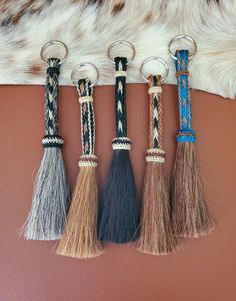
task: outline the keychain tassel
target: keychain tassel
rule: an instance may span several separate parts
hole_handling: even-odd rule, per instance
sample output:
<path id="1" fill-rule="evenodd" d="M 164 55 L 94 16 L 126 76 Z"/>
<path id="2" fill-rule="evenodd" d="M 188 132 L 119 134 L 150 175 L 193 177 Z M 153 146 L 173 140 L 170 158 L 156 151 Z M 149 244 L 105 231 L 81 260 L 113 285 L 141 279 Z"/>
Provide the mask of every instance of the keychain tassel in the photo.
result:
<path id="1" fill-rule="evenodd" d="M 107 184 L 105 189 L 101 206 L 99 228 L 99 238 L 103 241 L 109 241 L 117 243 L 126 243 L 137 239 L 137 231 L 139 224 L 139 206 L 136 194 L 136 188 L 134 176 L 129 153 L 131 146 L 131 140 L 127 137 L 126 104 L 125 100 L 126 88 L 126 80 L 127 58 L 117 57 L 115 59 L 116 73 L 115 96 L 116 126 L 116 138 L 112 141 L 113 152 L 113 156 L 110 167 Z"/>
<path id="2" fill-rule="evenodd" d="M 146 153 L 146 169 L 144 181 L 143 201 L 141 221 L 140 237 L 138 243 L 138 251 L 153 255 L 165 255 L 175 251 L 179 244 L 179 240 L 173 234 L 171 224 L 168 187 L 164 170 L 165 153 L 162 149 L 162 101 L 161 97 L 162 89 L 160 82 L 160 76 L 150 76 L 149 78 L 150 112 L 150 125 L 149 148 Z"/>
<path id="3" fill-rule="evenodd" d="M 97 237 L 98 196 L 97 177 L 96 171 L 98 159 L 94 154 L 95 138 L 95 125 L 91 82 L 87 79 L 80 79 L 78 83 L 79 100 L 81 109 L 81 130 L 83 155 L 81 156 L 78 164 L 80 169 L 73 195 L 71 204 L 68 215 L 64 234 L 58 246 L 57 254 L 79 258 L 87 258 L 96 257 L 102 254 L 103 252 L 102 246 Z"/>
<path id="4" fill-rule="evenodd" d="M 186 237 L 197 237 L 205 235 L 211 232 L 214 227 L 214 221 L 208 209 L 205 201 L 198 163 L 194 143 L 196 140 L 195 132 L 192 128 L 192 110 L 188 84 L 188 50 L 176 50 L 176 73 L 178 90 L 180 121 L 180 129 L 177 136 L 177 151 L 173 174 L 172 189 L 173 226 L 176 235 Z"/>
<path id="5" fill-rule="evenodd" d="M 48 60 L 47 78 L 45 96 L 45 109 L 46 135 L 43 139 L 42 142 L 44 149 L 44 155 L 37 175 L 32 204 L 32 206 L 25 228 L 25 238 L 35 240 L 55 240 L 60 238 L 64 229 L 64 226 L 69 203 L 70 196 L 66 177 L 64 164 L 61 152 L 61 148 L 63 144 L 63 140 L 58 134 L 58 79 L 60 71 L 60 59 L 52 58 Z"/>

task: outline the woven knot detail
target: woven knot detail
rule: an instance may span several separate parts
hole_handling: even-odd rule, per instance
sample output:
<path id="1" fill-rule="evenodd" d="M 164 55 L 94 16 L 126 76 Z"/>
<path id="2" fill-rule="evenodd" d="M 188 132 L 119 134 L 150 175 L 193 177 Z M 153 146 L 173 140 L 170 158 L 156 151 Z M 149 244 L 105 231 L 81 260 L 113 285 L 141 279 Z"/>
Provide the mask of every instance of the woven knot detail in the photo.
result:
<path id="1" fill-rule="evenodd" d="M 80 104 L 87 102 L 93 102 L 93 97 L 91 96 L 82 96 L 80 97 L 79 98 L 79 103 L 82 103 Z"/>
<path id="2" fill-rule="evenodd" d="M 164 163 L 165 161 L 166 155 L 164 151 L 160 149 L 149 149 L 146 151 L 146 155 L 145 158 L 146 162 L 153 162 Z"/>
<path id="3" fill-rule="evenodd" d="M 194 130 L 184 131 L 182 131 L 180 130 L 177 135 L 176 139 L 178 143 L 185 142 L 195 142 L 196 140 L 196 135 Z"/>
<path id="4" fill-rule="evenodd" d="M 162 93 L 162 87 L 160 86 L 153 86 L 148 89 L 148 94 L 150 95 L 156 93 Z"/>
<path id="5" fill-rule="evenodd" d="M 61 136 L 57 135 L 47 135 L 45 136 L 44 136 L 42 140 L 42 144 L 44 148 L 56 147 L 61 148 L 64 143 L 63 138 Z"/>
<path id="6" fill-rule="evenodd" d="M 184 75 L 188 76 L 189 75 L 189 71 L 187 70 L 180 70 L 175 73 L 176 77 L 179 77 Z"/>
<path id="7" fill-rule="evenodd" d="M 115 72 L 115 77 L 126 77 L 127 76 L 127 72 L 122 70 L 118 71 Z"/>
<path id="8" fill-rule="evenodd" d="M 97 167 L 98 163 L 98 158 L 94 155 L 82 155 L 80 158 L 80 159 L 78 163 L 79 167 Z"/>
<path id="9" fill-rule="evenodd" d="M 131 148 L 131 140 L 129 138 L 125 137 L 121 137 L 113 139 L 112 144 L 113 151 L 114 150 L 119 149 L 130 150 Z"/>

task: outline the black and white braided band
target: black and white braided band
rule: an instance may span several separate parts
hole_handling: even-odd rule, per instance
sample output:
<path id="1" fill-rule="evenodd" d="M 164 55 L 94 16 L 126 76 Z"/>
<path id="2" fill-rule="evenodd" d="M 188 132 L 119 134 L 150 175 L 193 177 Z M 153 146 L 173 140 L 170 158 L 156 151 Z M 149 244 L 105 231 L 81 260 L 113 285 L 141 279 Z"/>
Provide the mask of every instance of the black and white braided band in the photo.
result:
<path id="1" fill-rule="evenodd" d="M 97 167 L 98 163 L 98 159 L 95 155 L 89 154 L 91 155 L 82 155 L 80 158 L 78 163 L 79 167 Z"/>
<path id="2" fill-rule="evenodd" d="M 164 163 L 165 161 L 166 154 L 165 153 L 163 150 L 155 148 L 151 149 L 149 149 L 146 151 L 146 155 L 145 158 L 146 162 L 153 162 Z"/>
<path id="3" fill-rule="evenodd" d="M 114 150 L 118 150 L 116 149 L 120 150 L 122 149 L 126 150 L 130 150 L 131 148 L 131 140 L 129 138 L 125 137 L 120 137 L 113 139 L 112 144 L 113 151 Z"/>
<path id="4" fill-rule="evenodd" d="M 44 136 L 42 140 L 42 144 L 44 148 L 56 147 L 61 148 L 64 142 L 62 137 L 58 135 L 48 135 Z"/>

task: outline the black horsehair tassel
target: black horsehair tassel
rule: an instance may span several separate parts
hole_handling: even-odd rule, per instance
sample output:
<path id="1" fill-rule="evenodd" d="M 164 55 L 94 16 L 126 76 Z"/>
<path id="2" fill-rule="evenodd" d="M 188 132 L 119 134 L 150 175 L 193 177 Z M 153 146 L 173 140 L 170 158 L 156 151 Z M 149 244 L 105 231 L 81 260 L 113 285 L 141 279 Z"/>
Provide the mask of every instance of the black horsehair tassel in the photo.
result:
<path id="1" fill-rule="evenodd" d="M 58 135 L 58 79 L 60 72 L 60 60 L 56 58 L 51 58 L 46 62 L 48 63 L 45 93 L 45 111 L 46 133 L 42 140 L 42 144 L 44 148 L 44 155 L 37 175 L 34 192 L 31 211 L 26 222 L 24 234 L 26 239 L 39 240 L 55 240 L 60 238 L 63 232 L 70 199 L 69 189 L 65 173 L 65 169 L 61 151 L 63 141 L 62 137 Z"/>
<path id="2" fill-rule="evenodd" d="M 174 251 L 175 251 L 179 244 L 179 239 L 173 235 L 171 224 L 171 220 L 169 198 L 167 183 L 164 168 L 165 156 L 165 152 L 162 148 L 162 97 L 161 76 L 149 76 L 149 88 L 148 92 L 150 96 L 150 117 L 149 140 L 149 148 L 146 153 L 146 168 L 144 181 L 142 210 L 141 221 L 140 237 L 138 241 L 138 251 L 153 255 L 165 255 Z"/>
<path id="3" fill-rule="evenodd" d="M 116 73 L 115 92 L 115 104 L 116 126 L 116 138 L 112 141 L 113 153 L 113 157 L 110 166 L 107 183 L 104 192 L 99 215 L 99 239 L 103 241 L 109 241 L 117 243 L 125 243 L 136 240 L 137 238 L 140 214 L 139 203 L 137 200 L 135 181 L 129 153 L 131 146 L 131 141 L 127 136 L 126 105 L 126 80 L 127 58 L 121 57 L 116 57 L 115 60 Z"/>
<path id="4" fill-rule="evenodd" d="M 176 57 L 176 72 L 178 91 L 178 101 L 180 118 L 180 129 L 177 135 L 177 151 L 173 174 L 172 187 L 172 204 L 173 226 L 175 234 L 179 236 L 188 237 L 198 237 L 207 234 L 213 230 L 214 226 L 214 221 L 207 207 L 204 196 L 194 143 L 196 140 L 195 132 L 192 127 L 192 107 L 190 97 L 188 82 L 188 67 L 189 57 L 188 50 L 177 50 L 175 55 Z"/>
<path id="5" fill-rule="evenodd" d="M 94 153 L 95 143 L 95 123 L 91 82 L 87 78 L 78 80 L 78 87 L 81 118 L 82 155 L 79 161 L 79 165 L 80 169 L 73 195 L 71 204 L 68 215 L 64 234 L 60 242 L 57 250 L 57 254 L 80 258 L 86 258 L 97 257 L 103 253 L 102 246 L 97 237 L 97 226 L 98 204 L 98 194 L 96 170 L 97 170 L 97 158 Z"/>

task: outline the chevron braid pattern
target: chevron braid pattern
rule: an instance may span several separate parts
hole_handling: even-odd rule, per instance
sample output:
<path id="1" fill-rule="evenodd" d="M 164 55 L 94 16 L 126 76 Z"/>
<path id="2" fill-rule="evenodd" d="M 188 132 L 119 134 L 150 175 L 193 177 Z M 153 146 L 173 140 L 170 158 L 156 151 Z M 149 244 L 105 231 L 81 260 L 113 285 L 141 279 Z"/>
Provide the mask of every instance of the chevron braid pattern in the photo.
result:
<path id="1" fill-rule="evenodd" d="M 177 50 L 175 54 L 176 58 L 176 74 L 178 90 L 178 100 L 180 123 L 180 129 L 177 136 L 177 142 L 196 142 L 196 137 L 195 132 L 192 128 L 192 107 L 190 97 L 188 82 L 188 74 L 189 76 L 188 67 L 188 50 Z"/>
<path id="2" fill-rule="evenodd" d="M 130 150 L 131 146 L 131 141 L 127 136 L 127 131 L 126 108 L 126 78 L 127 62 L 127 58 L 123 57 L 116 57 L 115 60 L 115 66 L 116 70 L 115 75 L 116 80 L 115 81 L 115 104 L 116 126 L 116 138 L 114 139 L 113 140 L 112 144 L 113 150 L 122 149 Z"/>
<path id="3" fill-rule="evenodd" d="M 95 123 L 93 103 L 93 99 L 92 95 L 93 91 L 90 80 L 87 78 L 83 79 L 79 79 L 77 89 L 80 97 L 79 97 L 81 117 L 81 129 L 82 151 L 82 156 L 80 157 L 79 164 L 80 167 L 84 166 L 88 166 L 97 167 L 98 158 L 94 155 L 95 143 Z"/>
<path id="4" fill-rule="evenodd" d="M 46 135 L 54 135 L 58 133 L 58 79 L 60 72 L 60 60 L 55 58 L 50 58 L 48 61 L 47 76 L 46 80 L 45 95 L 45 113 L 46 131 Z"/>
<path id="5" fill-rule="evenodd" d="M 162 89 L 160 85 L 160 76 L 150 76 L 149 79 L 149 83 L 150 89 L 149 87 L 150 101 L 150 125 L 149 134 L 150 132 L 149 139 L 149 147 L 152 148 L 161 148 L 162 146 L 161 138 L 162 134 L 162 110 L 161 95 Z"/>
<path id="6" fill-rule="evenodd" d="M 44 147 L 61 147 L 63 144 L 63 140 L 58 134 L 58 90 L 59 92 L 58 83 L 58 79 L 60 72 L 60 59 L 54 58 L 49 58 L 47 64 L 48 62 L 47 75 L 45 89 L 45 121 L 46 129 L 45 127 L 46 136 L 43 138 L 42 143 Z"/>
<path id="7" fill-rule="evenodd" d="M 127 132 L 126 111 L 126 78 L 127 62 L 127 58 L 121 57 L 116 57 L 115 60 L 116 75 L 115 86 L 115 102 L 116 124 L 116 136 L 119 137 L 125 137 L 127 136 Z"/>
<path id="8" fill-rule="evenodd" d="M 95 136 L 95 121 L 94 117 L 93 100 L 92 95 L 93 91 L 91 87 L 91 83 L 88 78 L 84 79 L 80 79 L 78 82 L 78 90 L 80 97 L 79 99 L 81 112 L 81 131 L 82 147 L 82 151 L 83 155 L 89 155 L 94 154 Z"/>
<path id="9" fill-rule="evenodd" d="M 161 100 L 162 88 L 160 82 L 161 76 L 154 76 L 150 75 L 149 78 L 149 88 L 148 92 L 150 96 L 150 115 L 149 138 L 149 148 L 146 153 L 146 162 L 155 162 L 164 163 L 165 159 L 165 153 L 162 149 L 162 98 Z"/>

